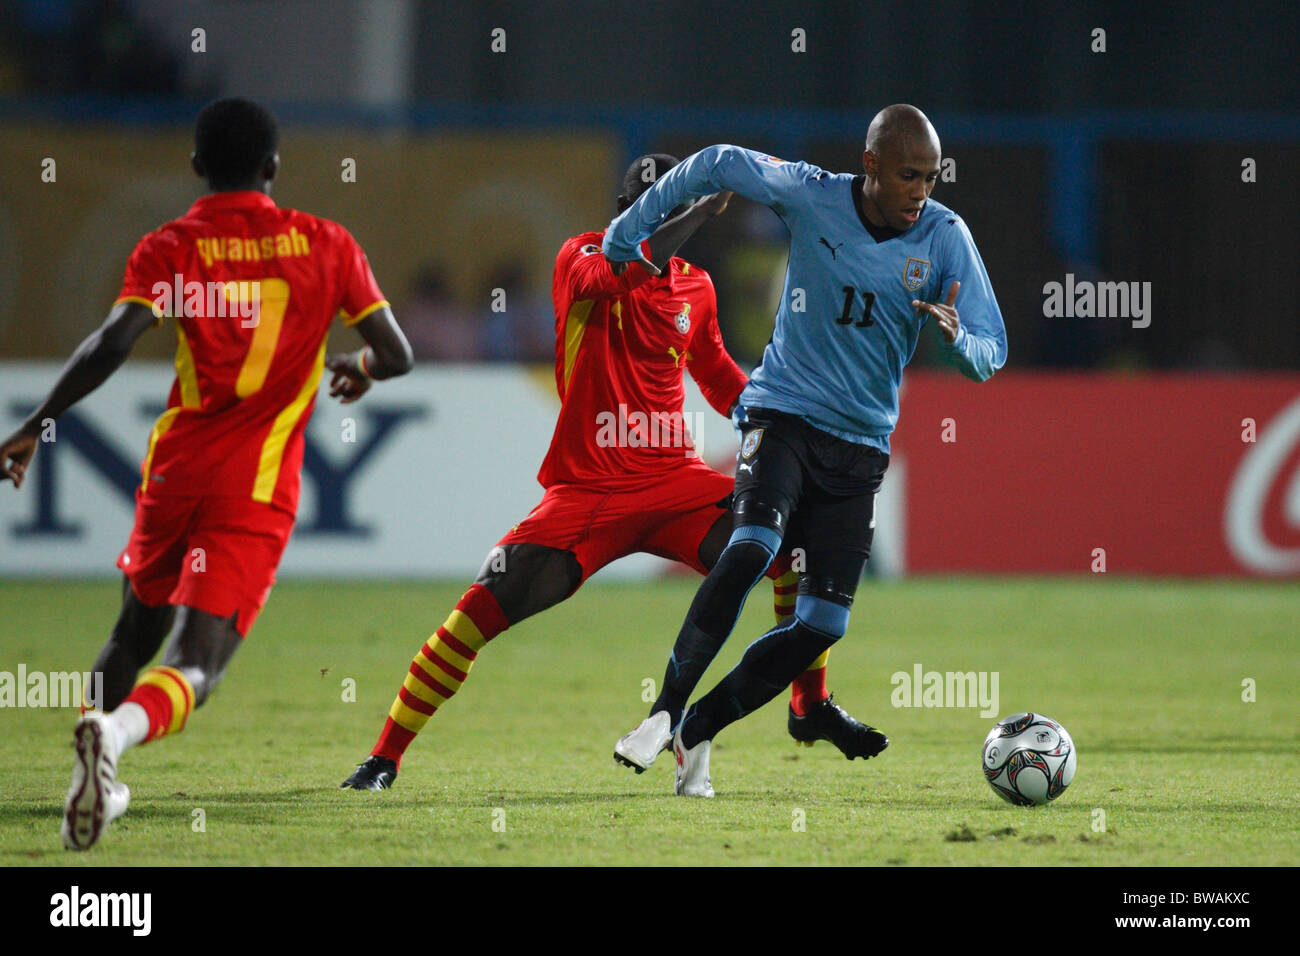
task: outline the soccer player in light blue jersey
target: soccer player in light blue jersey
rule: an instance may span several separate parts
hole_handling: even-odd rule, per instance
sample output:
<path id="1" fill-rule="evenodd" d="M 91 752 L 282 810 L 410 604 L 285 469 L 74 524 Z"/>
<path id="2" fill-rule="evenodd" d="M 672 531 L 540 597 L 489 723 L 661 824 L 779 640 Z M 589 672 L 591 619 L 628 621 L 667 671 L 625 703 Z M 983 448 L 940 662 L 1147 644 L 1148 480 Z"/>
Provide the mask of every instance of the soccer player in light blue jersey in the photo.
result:
<path id="1" fill-rule="evenodd" d="M 845 633 L 854 595 L 870 549 L 874 525 L 874 498 L 888 464 L 890 436 L 897 422 L 899 382 L 924 326 L 933 317 L 945 352 L 966 377 L 983 382 L 1006 362 L 1005 327 L 988 277 L 967 226 L 954 212 L 929 198 L 940 171 L 941 145 L 930 121 L 917 108 L 899 103 L 880 111 L 868 128 L 861 175 L 837 174 L 730 145 L 710 146 L 678 164 L 609 225 L 602 250 L 617 271 L 642 258 L 639 246 L 677 204 L 726 189 L 773 208 L 791 230 L 789 262 L 773 335 L 735 413 L 743 434 L 733 503 L 734 528 L 725 551 L 700 587 L 674 645 L 662 691 L 646 720 L 616 744 L 616 754 L 644 768 L 672 740 L 677 760 L 676 793 L 712 797 L 708 766 L 710 742 L 722 728 L 769 701 Z M 783 544 L 806 554 L 794 617 L 753 642 L 737 666 L 709 694 L 683 709 L 701 676 L 733 628 L 746 596 Z M 832 707 L 816 715 L 817 726 L 799 727 L 813 716 L 790 713 L 790 731 L 798 739 L 823 739 L 852 729 L 864 743 L 860 756 L 871 757 L 888 746 L 888 738 Z"/>

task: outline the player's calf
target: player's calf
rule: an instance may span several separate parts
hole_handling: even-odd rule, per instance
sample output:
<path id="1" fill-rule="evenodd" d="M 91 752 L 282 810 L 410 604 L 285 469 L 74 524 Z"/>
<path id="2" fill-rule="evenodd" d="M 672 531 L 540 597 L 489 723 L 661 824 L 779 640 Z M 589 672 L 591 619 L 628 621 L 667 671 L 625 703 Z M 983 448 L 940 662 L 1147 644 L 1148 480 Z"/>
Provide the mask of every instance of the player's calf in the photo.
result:
<path id="1" fill-rule="evenodd" d="M 683 722 L 683 739 L 688 749 L 703 740 L 710 739 L 724 727 L 759 708 L 777 695 L 805 668 L 808 661 L 815 658 L 833 644 L 846 631 L 849 614 L 847 607 L 816 597 L 801 594 L 796 603 L 796 614 L 790 622 L 777 626 L 751 644 L 736 667 L 712 690 L 688 710 Z"/>
<path id="2" fill-rule="evenodd" d="M 674 723 L 678 719 L 691 693 L 729 635 L 749 593 L 766 572 L 780 546 L 781 535 L 768 527 L 753 525 L 734 529 L 729 543 L 697 592 L 674 644 L 666 670 L 661 692 L 651 710 L 651 715 L 666 710 Z"/>
<path id="3" fill-rule="evenodd" d="M 122 607 L 110 637 L 94 663 L 93 671 L 103 675 L 103 700 L 89 702 L 97 709 L 110 711 L 119 706 L 135 685 L 140 671 L 157 653 L 173 626 L 176 609 L 169 605 L 151 606 L 144 603 L 135 593 L 129 580 L 124 577 Z"/>

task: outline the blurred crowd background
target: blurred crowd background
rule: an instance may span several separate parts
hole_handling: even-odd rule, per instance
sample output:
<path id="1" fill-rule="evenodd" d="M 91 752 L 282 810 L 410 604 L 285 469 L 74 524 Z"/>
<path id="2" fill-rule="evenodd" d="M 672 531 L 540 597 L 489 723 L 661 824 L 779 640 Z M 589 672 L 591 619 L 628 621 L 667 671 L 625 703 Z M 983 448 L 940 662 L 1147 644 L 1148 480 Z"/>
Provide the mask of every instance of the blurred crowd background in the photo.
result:
<path id="1" fill-rule="evenodd" d="M 859 170 L 865 128 L 876 109 L 895 101 L 914 102 L 931 116 L 955 165 L 933 195 L 963 214 L 977 239 L 1005 315 L 1013 367 L 1267 370 L 1300 368 L 1300 313 L 1292 287 L 1300 244 L 1299 7 L 1293 4 L 968 3 L 823 3 L 419 2 L 415 0 L 0 0 L 0 358 L 62 357 L 104 315 L 137 237 L 183 211 L 201 189 L 187 167 L 193 115 L 212 96 L 245 94 L 271 105 L 281 121 L 283 168 L 276 200 L 342 221 L 365 246 L 381 284 L 423 361 L 548 362 L 554 353 L 549 281 L 554 254 L 566 236 L 607 225 L 621 171 L 636 154 L 654 150 L 684 155 L 715 142 L 733 142 L 836 170 Z M 753 365 L 768 337 L 785 260 L 785 227 L 765 208 L 738 201 L 683 250 L 715 277 L 725 338 L 737 359 Z M 1045 318 L 1043 286 L 1069 275 L 1081 279 L 1152 283 L 1151 326 L 1137 329 L 1125 318 Z M 916 362 L 937 362 L 937 343 L 925 335 Z M 164 358 L 174 345 L 159 338 L 142 349 Z M 57 164 L 53 183 L 41 178 L 47 157 Z"/>

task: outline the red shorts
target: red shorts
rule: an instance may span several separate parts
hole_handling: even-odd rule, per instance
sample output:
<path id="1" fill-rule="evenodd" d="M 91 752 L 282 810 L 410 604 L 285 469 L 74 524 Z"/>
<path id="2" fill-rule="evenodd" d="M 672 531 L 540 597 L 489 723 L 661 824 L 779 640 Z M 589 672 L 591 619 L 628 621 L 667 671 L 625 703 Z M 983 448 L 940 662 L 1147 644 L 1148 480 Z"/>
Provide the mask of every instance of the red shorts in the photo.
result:
<path id="1" fill-rule="evenodd" d="M 697 461 L 627 489 L 559 483 L 548 488 L 540 504 L 498 542 L 499 546 L 528 543 L 574 552 L 582 571 L 582 581 L 616 559 L 642 551 L 686 564 L 702 574 L 708 573 L 698 555 L 699 546 L 718 518 L 730 515 L 728 498 L 734 487 L 734 480 Z"/>
<path id="2" fill-rule="evenodd" d="M 235 627 L 245 637 L 269 595 L 276 571 L 294 524 L 294 514 L 237 496 L 147 496 L 137 491 L 136 519 L 128 544 L 117 561 L 139 599 L 148 606 L 189 606 L 225 619 L 236 614 Z"/>

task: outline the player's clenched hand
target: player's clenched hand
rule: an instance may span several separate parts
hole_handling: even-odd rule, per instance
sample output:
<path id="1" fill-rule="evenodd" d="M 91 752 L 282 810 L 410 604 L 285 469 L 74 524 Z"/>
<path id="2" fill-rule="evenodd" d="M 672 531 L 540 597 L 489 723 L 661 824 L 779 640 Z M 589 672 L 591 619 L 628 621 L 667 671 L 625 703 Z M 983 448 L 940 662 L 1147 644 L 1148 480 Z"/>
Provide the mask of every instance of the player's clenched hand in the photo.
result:
<path id="1" fill-rule="evenodd" d="M 728 189 L 714 194 L 703 197 L 698 201 L 697 205 L 709 214 L 716 216 L 724 212 L 734 193 Z"/>
<path id="2" fill-rule="evenodd" d="M 955 302 L 961 285 L 959 281 L 954 281 L 950 287 L 945 302 L 941 304 L 923 302 L 919 300 L 912 300 L 913 309 L 930 313 L 936 317 L 938 326 L 946 342 L 951 345 L 956 339 L 960 325 L 957 311 L 955 307 Z"/>
<path id="3" fill-rule="evenodd" d="M 356 401 L 370 388 L 371 379 L 358 365 L 358 353 L 337 353 L 328 356 L 325 360 L 325 365 L 332 373 L 329 395 L 333 397 L 340 397 L 341 404 L 348 404 Z"/>
<path id="4" fill-rule="evenodd" d="M 27 466 L 37 449 L 37 436 L 21 429 L 6 439 L 0 446 L 0 481 L 7 479 L 13 481 L 15 488 L 21 487 Z"/>

